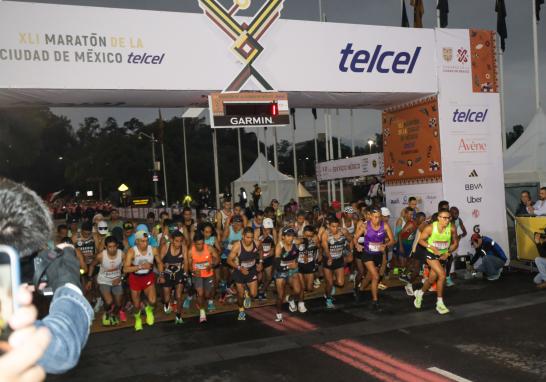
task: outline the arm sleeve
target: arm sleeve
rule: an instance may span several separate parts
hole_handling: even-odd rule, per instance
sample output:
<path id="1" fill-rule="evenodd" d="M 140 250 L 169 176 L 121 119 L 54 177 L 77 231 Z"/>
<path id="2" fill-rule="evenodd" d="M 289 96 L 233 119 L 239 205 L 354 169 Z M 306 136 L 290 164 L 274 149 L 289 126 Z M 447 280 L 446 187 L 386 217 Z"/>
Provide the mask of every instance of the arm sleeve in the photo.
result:
<path id="1" fill-rule="evenodd" d="M 38 364 L 43 367 L 46 372 L 50 374 L 59 374 L 64 373 L 76 366 L 79 360 L 82 351 L 87 341 L 94 314 L 90 305 L 80 292 L 68 286 L 60 287 L 55 293 L 50 308 L 49 314 L 42 320 L 36 323 L 37 326 L 44 326 L 48 328 L 51 334 L 52 339 L 43 357 L 39 360 Z"/>

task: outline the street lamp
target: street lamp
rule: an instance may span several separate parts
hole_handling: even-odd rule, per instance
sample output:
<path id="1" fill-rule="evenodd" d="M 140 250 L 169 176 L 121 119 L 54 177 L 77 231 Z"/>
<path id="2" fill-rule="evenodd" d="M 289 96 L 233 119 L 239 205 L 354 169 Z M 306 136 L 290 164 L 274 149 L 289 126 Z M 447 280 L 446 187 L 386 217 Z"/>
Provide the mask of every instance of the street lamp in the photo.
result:
<path id="1" fill-rule="evenodd" d="M 375 142 L 373 141 L 375 140 L 369 139 L 367 143 L 368 143 L 370 150 L 370 155 L 372 151 L 372 147 Z"/>
<path id="2" fill-rule="evenodd" d="M 156 166 L 156 162 L 155 145 L 156 141 L 154 133 L 150 135 L 143 132 L 138 133 L 138 139 L 142 139 L 143 136 L 151 141 L 152 153 L 152 170 L 154 193 L 154 199 L 156 199 L 158 195 L 158 191 L 157 182 L 155 178 Z"/>

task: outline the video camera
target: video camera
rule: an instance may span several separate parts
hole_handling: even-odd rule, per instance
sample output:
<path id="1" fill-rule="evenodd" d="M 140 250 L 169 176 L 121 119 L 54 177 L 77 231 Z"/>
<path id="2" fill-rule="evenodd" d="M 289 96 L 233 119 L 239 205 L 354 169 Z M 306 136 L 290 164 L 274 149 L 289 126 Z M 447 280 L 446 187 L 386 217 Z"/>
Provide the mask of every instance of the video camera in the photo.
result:
<path id="1" fill-rule="evenodd" d="M 49 249 L 39 252 L 33 260 L 33 273 L 31 281 L 39 293 L 45 296 L 51 296 L 57 288 L 67 283 L 71 283 L 81 288 L 80 277 L 80 266 L 73 246 L 69 244 L 62 244 L 53 249 Z"/>
<path id="2" fill-rule="evenodd" d="M 541 240 L 546 240 L 546 227 L 542 229 L 542 232 L 538 231 L 540 232 L 534 232 L 535 239 L 538 235 Z"/>

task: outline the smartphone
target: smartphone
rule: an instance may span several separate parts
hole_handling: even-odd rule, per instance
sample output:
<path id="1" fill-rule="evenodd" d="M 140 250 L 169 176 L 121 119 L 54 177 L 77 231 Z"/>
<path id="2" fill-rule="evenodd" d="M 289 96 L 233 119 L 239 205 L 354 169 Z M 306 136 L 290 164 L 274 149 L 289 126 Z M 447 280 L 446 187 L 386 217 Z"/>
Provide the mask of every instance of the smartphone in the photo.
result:
<path id="1" fill-rule="evenodd" d="M 6 340 L 10 332 L 8 325 L 9 320 L 17 308 L 17 302 L 15 297 L 20 285 L 20 267 L 19 258 L 15 250 L 11 246 L 0 245 L 0 340 Z"/>

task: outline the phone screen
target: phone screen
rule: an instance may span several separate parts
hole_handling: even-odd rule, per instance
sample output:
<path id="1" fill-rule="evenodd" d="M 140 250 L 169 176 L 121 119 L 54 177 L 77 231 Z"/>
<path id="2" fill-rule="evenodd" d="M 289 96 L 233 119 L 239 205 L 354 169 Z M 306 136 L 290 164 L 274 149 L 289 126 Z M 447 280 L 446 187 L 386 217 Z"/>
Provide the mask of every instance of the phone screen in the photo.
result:
<path id="1" fill-rule="evenodd" d="M 14 312 L 14 296 L 12 274 L 10 256 L 6 253 L 0 252 L 0 337 L 2 336 L 7 328 L 7 324 Z"/>

